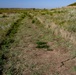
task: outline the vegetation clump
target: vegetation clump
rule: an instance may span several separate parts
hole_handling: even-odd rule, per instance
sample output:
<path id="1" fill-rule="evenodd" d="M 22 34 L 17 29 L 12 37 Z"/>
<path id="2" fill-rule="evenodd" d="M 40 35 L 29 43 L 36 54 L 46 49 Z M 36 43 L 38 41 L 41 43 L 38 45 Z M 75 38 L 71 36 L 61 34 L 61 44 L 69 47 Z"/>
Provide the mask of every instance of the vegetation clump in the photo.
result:
<path id="1" fill-rule="evenodd" d="M 3 18 L 7 17 L 7 15 L 5 14 L 3 14 L 2 17 Z"/>
<path id="2" fill-rule="evenodd" d="M 38 41 L 36 44 L 37 44 L 36 48 L 49 48 L 49 45 L 48 47 L 47 42 Z"/>
<path id="3" fill-rule="evenodd" d="M 67 27 L 68 31 L 72 32 L 76 32 L 76 25 L 70 25 Z"/>
<path id="4" fill-rule="evenodd" d="M 32 20 L 32 23 L 35 23 L 35 20 Z"/>

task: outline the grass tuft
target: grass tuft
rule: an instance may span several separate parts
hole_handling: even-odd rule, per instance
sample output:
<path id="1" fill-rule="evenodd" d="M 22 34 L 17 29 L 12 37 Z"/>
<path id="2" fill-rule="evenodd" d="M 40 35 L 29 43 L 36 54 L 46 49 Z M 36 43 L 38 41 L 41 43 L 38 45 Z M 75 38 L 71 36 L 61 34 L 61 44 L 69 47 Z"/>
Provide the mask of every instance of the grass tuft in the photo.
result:
<path id="1" fill-rule="evenodd" d="M 44 48 L 48 49 L 49 47 L 47 44 L 47 42 L 36 41 L 38 42 L 35 44 L 37 44 L 36 48 Z"/>

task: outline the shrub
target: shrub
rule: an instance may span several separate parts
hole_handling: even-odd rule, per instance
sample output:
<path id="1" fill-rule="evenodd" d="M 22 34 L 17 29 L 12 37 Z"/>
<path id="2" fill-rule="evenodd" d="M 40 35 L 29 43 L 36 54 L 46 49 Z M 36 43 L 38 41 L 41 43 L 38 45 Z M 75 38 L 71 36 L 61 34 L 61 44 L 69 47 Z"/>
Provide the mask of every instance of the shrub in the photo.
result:
<path id="1" fill-rule="evenodd" d="M 3 13 L 1 12 L 0 12 L 1 15 Z"/>
<path id="2" fill-rule="evenodd" d="M 4 18 L 8 16 L 5 14 L 2 15 L 3 19 Z"/>

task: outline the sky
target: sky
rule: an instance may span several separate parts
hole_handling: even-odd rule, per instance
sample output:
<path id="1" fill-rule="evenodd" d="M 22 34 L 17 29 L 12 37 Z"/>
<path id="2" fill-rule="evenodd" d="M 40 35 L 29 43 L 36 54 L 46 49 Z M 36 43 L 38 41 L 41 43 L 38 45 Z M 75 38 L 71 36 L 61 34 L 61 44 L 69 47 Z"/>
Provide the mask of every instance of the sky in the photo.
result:
<path id="1" fill-rule="evenodd" d="M 0 0 L 0 8 L 54 8 L 66 6 L 72 3 L 76 2 L 76 0 Z"/>

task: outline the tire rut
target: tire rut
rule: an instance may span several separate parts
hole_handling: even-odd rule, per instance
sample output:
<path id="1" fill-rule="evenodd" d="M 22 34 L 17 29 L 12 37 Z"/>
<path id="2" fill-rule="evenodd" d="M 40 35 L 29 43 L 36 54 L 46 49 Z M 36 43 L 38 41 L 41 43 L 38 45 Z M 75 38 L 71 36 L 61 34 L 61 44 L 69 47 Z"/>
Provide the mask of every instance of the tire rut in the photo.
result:
<path id="1" fill-rule="evenodd" d="M 15 22 L 13 23 L 11 28 L 10 28 L 5 36 L 5 38 L 0 44 L 0 75 L 3 75 L 2 70 L 3 72 L 3 66 L 5 62 L 4 63 L 4 59 L 5 61 L 8 59 L 7 52 L 9 55 L 9 49 L 10 45 L 14 42 L 14 37 L 17 32 L 18 29 L 20 25 L 20 22 L 24 19 L 26 15 L 24 14 L 22 14 L 20 18 Z"/>

